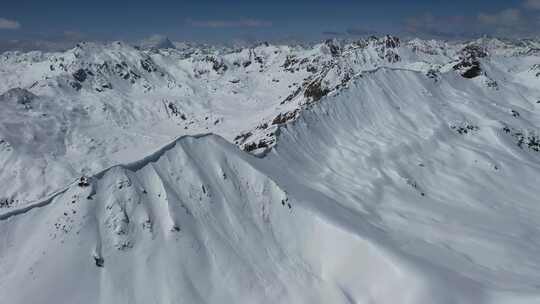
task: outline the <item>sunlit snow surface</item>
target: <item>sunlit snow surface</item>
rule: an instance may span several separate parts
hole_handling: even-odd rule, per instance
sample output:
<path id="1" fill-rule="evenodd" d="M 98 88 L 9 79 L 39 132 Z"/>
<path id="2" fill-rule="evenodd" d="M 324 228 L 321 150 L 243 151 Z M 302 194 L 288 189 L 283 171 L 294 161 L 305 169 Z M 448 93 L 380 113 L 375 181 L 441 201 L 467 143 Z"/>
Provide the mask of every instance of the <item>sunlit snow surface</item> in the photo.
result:
<path id="1" fill-rule="evenodd" d="M 0 209 L 0 303 L 405 303 L 409 304 L 452 303 L 540 303 L 540 150 L 537 127 L 540 122 L 540 60 L 534 40 L 514 43 L 491 40 L 474 41 L 490 54 L 479 59 L 483 73 L 469 80 L 454 68 L 465 45 L 415 40 L 395 45 L 390 37 L 332 48 L 334 41 L 308 48 L 266 45 L 238 51 L 195 47 L 178 50 L 139 50 L 123 44 L 87 45 L 60 54 L 3 54 L 0 63 L 0 93 L 20 86 L 2 95 L 0 118 L 0 196 L 7 199 Z M 318 82 L 327 90 L 320 100 L 309 97 L 309 83 Z M 79 88 L 73 87 L 73 74 L 81 68 L 91 70 Z M 246 152 L 246 143 L 273 140 L 270 147 Z M 293 120 L 273 124 L 277 115 L 297 110 Z M 65 57 L 65 72 L 53 58 Z M 149 58 L 154 66 L 147 71 L 141 61 Z M 126 70 L 141 76 L 124 79 Z M 299 86 L 301 93 L 284 102 Z M 246 142 L 234 138 L 250 132 Z M 291 54 L 298 60 L 290 72 Z M 78 177 L 89 176 L 88 187 Z M 106 61 L 108 68 L 95 72 Z"/>

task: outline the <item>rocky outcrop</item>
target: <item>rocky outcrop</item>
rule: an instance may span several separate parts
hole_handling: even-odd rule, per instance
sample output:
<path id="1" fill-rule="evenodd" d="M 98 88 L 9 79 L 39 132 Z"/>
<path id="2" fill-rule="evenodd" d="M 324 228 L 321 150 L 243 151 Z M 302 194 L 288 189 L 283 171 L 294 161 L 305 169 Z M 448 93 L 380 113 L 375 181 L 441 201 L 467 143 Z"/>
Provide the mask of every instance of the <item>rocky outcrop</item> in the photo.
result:
<path id="1" fill-rule="evenodd" d="M 316 80 L 315 80 L 308 84 L 304 92 L 304 97 L 311 101 L 312 102 L 320 100 L 323 97 L 327 95 L 330 91 L 330 90 L 322 85 L 322 81 L 320 79 Z"/>
<path id="2" fill-rule="evenodd" d="M 337 57 L 341 54 L 342 50 L 337 40 L 333 39 L 329 39 L 324 42 L 324 44 L 329 52 L 333 57 Z"/>
<path id="3" fill-rule="evenodd" d="M 460 73 L 462 77 L 469 79 L 475 78 L 483 74 L 481 67 L 480 58 L 484 58 L 488 56 L 487 51 L 483 48 L 479 46 L 475 45 L 468 45 L 461 50 L 459 57 L 459 62 L 453 66 L 453 69 Z"/>

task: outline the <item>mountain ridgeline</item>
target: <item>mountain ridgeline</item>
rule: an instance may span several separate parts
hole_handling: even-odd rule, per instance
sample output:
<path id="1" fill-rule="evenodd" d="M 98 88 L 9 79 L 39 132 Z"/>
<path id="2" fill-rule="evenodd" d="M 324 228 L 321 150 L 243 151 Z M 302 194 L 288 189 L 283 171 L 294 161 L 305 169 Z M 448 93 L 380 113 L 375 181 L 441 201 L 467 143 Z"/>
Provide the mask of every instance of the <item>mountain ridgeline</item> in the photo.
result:
<path id="1" fill-rule="evenodd" d="M 538 303 L 540 299 L 540 213 L 538 179 L 540 175 L 540 41 L 485 38 L 467 42 L 407 40 L 385 35 L 349 42 L 330 40 L 309 47 L 265 44 L 239 49 L 175 43 L 156 36 L 137 47 L 119 41 L 105 45 L 85 43 L 63 53 L 7 52 L 0 55 L 0 234 L 0 295 L 10 303 L 276 303 L 475 304 Z"/>

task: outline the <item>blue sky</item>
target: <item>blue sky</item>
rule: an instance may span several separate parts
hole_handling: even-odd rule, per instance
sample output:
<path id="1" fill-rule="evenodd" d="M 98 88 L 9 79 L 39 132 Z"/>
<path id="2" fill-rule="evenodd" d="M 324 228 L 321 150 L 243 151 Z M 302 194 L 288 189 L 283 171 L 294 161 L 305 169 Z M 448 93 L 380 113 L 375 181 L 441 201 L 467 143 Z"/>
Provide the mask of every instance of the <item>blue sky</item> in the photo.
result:
<path id="1" fill-rule="evenodd" d="M 403 1 L 391 0 L 368 1 L 340 0 L 329 1 L 315 0 L 282 1 L 210 0 L 188 1 L 156 0 L 108 1 L 100 0 L 86 1 L 50 0 L 6 0 L 0 7 L 0 40 L 30 40 L 69 41 L 82 39 L 93 40 L 135 40 L 154 34 L 166 35 L 175 40 L 224 41 L 235 39 L 273 40 L 278 39 L 321 39 L 327 36 L 356 36 L 373 32 L 381 34 L 390 33 L 448 38 L 486 34 L 510 36 L 521 35 L 535 35 L 540 23 L 540 0 L 430 0 Z"/>

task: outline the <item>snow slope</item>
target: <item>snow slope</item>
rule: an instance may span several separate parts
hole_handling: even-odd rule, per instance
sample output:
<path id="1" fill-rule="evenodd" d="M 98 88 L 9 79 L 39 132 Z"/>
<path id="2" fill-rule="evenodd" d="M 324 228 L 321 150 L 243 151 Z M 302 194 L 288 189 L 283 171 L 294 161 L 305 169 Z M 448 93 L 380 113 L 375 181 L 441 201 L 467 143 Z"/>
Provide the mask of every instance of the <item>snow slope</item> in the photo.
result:
<path id="1" fill-rule="evenodd" d="M 463 218 L 461 223 L 434 217 L 453 216 L 447 211 L 468 212 L 463 206 L 444 207 L 434 199 L 426 198 L 436 207 L 428 208 L 417 199 L 393 201 L 391 196 L 377 201 L 371 210 L 355 201 L 357 206 L 346 206 L 346 200 L 326 194 L 324 188 L 301 180 L 291 181 L 290 171 L 276 169 L 272 158 L 281 156 L 286 151 L 279 151 L 267 160 L 250 157 L 216 135 L 182 138 L 139 162 L 110 168 L 93 177 L 88 187 L 73 185 L 40 206 L 2 217 L 2 293 L 7 303 L 139 303 L 156 302 L 216 303 L 225 301 L 239 303 L 396 303 L 497 303 L 506 297 L 532 303 L 540 299 L 526 294 L 534 291 L 538 278 L 534 271 L 520 271 L 520 263 L 538 266 L 538 259 L 529 248 L 530 255 L 517 261 L 512 257 L 490 257 L 515 271 L 504 271 L 473 263 L 474 254 L 496 253 L 499 245 L 503 251 L 523 248 L 523 244 L 487 231 L 484 225 L 495 219 Z M 472 257 L 460 253 L 465 248 Z M 423 229 L 427 220 L 430 233 Z M 22 286 L 31 292 L 19 292 Z M 286 191 L 278 182 L 286 183 Z M 399 225 L 406 219 L 407 227 Z M 275 181 L 269 175 L 279 176 Z"/>
<path id="2" fill-rule="evenodd" d="M 538 135 L 540 88 L 534 65 L 538 62 L 534 41 L 508 42 L 492 39 L 461 45 L 415 40 L 403 43 L 388 37 L 345 45 L 330 41 L 306 50 L 260 45 L 255 52 L 265 53 L 262 72 L 229 63 L 254 58 L 249 49 L 216 56 L 232 67 L 225 70 L 211 59 L 209 72 L 194 76 L 203 64 L 185 50 L 150 50 L 153 63 L 182 88 L 166 93 L 151 71 L 132 84 L 112 83 L 112 88 L 99 93 L 86 78 L 78 92 L 65 93 L 54 85 L 8 91 L 0 100 L 10 113 L 2 116 L 3 147 L 18 153 L 2 154 L 3 168 L 17 173 L 18 180 L 0 173 L 4 181 L 15 181 L 4 192 L 29 198 L 51 193 L 46 199 L 4 204 L 0 210 L 0 293 L 8 303 L 363 303 L 540 303 L 540 212 L 537 182 L 540 171 L 540 140 Z M 124 56 L 129 49 L 132 70 L 147 51 L 111 46 L 90 53 Z M 179 98 L 178 107 L 155 107 L 140 101 L 145 97 Z M 155 86 L 145 95 L 137 87 L 142 78 Z M 248 83 L 231 98 L 225 83 L 236 85 Z M 90 134 L 97 141 L 106 141 L 107 145 L 91 145 L 81 140 Z M 97 109 L 105 104 L 115 110 L 105 117 Z M 90 185 L 78 179 L 84 166 Z M 265 85 L 273 77 L 281 79 L 276 87 Z M 208 132 L 219 135 L 176 136 Z M 305 72 L 287 71 L 298 64 Z M 258 147 L 260 142 L 273 141 L 270 145 Z M 319 71 L 307 72 L 311 63 Z M 86 105 L 88 113 L 76 115 Z M 293 98 L 274 98 L 289 93 Z M 62 98 L 73 98 L 72 105 Z"/>
<path id="3" fill-rule="evenodd" d="M 260 153 L 275 144 L 276 125 L 295 118 L 303 104 L 317 100 L 346 83 L 358 72 L 388 65 L 426 71 L 451 60 L 457 51 L 453 48 L 419 49 L 420 41 L 413 46 L 402 44 L 395 37 L 383 37 L 342 45 L 337 41 L 328 41 L 309 48 L 263 44 L 255 47 L 237 50 L 208 47 L 188 46 L 178 49 L 153 47 L 157 43 L 151 43 L 149 49 L 141 49 L 119 42 L 105 45 L 82 43 L 75 48 L 61 53 L 32 52 L 28 53 L 6 52 L 0 56 L 0 95 L 14 89 L 22 89 L 34 95 L 31 102 L 22 105 L 9 98 L 0 97 L 4 110 L 0 115 L 0 139 L 11 148 L 0 153 L 0 162 L 5 169 L 0 175 L 0 184 L 5 185 L 10 181 L 10 187 L 1 187 L 2 196 L 17 205 L 25 204 L 57 189 L 82 174 L 91 174 L 112 165 L 136 160 L 166 144 L 178 136 L 211 132 L 219 135 L 249 151 Z"/>
<path id="4" fill-rule="evenodd" d="M 512 102 L 499 103 L 494 99 L 504 92 L 486 89 L 450 74 L 435 83 L 417 72 L 381 70 L 376 73 L 360 78 L 351 87 L 304 114 L 294 125 L 283 130 L 277 149 L 264 160 L 273 166 L 280 163 L 282 171 L 294 176 L 286 178 L 334 199 L 336 205 L 358 215 L 357 221 L 368 223 L 385 232 L 376 239 L 387 239 L 396 250 L 419 258 L 423 261 L 450 270 L 490 288 L 524 292 L 538 292 L 540 261 L 536 253 L 540 247 L 538 232 L 540 217 L 537 181 L 540 167 L 536 133 L 527 131 L 538 123 L 538 106 L 526 99 L 508 97 Z M 521 147 L 516 132 L 528 133 Z M 510 109 L 518 109 L 520 116 L 514 117 Z"/>
<path id="5" fill-rule="evenodd" d="M 1 286 L 4 300 L 10 303 L 30 303 L 35 302 L 76 303 L 168 303 L 172 302 L 201 303 L 209 302 L 262 303 L 345 303 L 355 297 L 348 281 L 354 279 L 357 283 L 354 290 L 364 290 L 366 296 L 380 303 L 393 303 L 396 297 L 402 297 L 411 303 L 431 298 L 426 282 L 405 262 L 396 269 L 397 259 L 361 237 L 334 225 L 307 208 L 296 207 L 296 200 L 256 167 L 256 159 L 242 153 L 220 137 L 210 136 L 183 138 L 140 162 L 111 168 L 95 176 L 90 187 L 72 186 L 43 205 L 3 219 L 2 261 L 12 261 L 2 265 L 3 281 Z M 354 267 L 347 270 L 348 259 L 356 260 Z M 18 292 L 21 286 L 37 292 Z M 395 288 L 400 286 L 403 293 L 396 292 Z"/>

